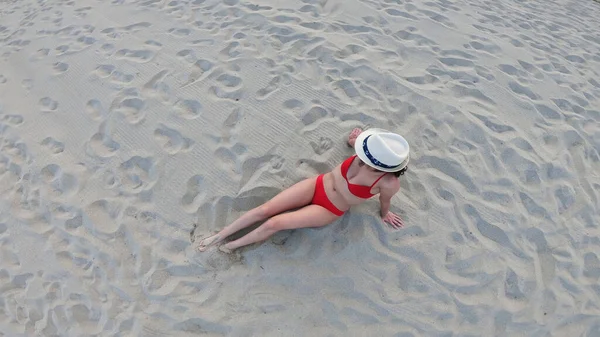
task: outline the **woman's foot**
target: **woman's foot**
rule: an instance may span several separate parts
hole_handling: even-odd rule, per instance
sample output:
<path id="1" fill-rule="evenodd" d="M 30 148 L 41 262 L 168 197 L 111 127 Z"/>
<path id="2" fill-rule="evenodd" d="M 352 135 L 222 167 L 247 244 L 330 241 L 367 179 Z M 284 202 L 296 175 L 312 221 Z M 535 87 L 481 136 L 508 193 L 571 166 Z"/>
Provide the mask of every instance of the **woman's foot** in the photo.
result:
<path id="1" fill-rule="evenodd" d="M 219 234 L 215 234 L 213 235 L 208 237 L 201 240 L 198 245 L 196 249 L 201 252 L 203 252 L 213 245 L 221 241 Z"/>
<path id="2" fill-rule="evenodd" d="M 359 128 L 354 128 L 350 133 L 348 137 L 348 145 L 353 148 L 357 137 L 363 132 L 363 130 Z"/>

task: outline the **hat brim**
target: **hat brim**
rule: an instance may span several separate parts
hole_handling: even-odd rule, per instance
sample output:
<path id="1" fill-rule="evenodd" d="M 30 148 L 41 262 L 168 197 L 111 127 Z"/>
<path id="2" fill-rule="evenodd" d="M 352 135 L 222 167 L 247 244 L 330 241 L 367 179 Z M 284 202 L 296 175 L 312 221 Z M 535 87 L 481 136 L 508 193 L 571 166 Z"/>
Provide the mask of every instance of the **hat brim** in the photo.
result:
<path id="1" fill-rule="evenodd" d="M 379 133 L 384 133 L 390 131 L 384 129 L 372 128 L 373 129 L 368 129 L 359 134 L 355 142 L 354 149 L 359 159 L 369 166 L 383 172 L 396 172 L 401 170 L 405 168 L 408 164 L 410 156 L 399 166 L 395 168 L 390 169 L 382 168 L 373 164 L 368 158 L 365 153 L 363 149 L 363 143 L 366 138 L 371 135 Z"/>

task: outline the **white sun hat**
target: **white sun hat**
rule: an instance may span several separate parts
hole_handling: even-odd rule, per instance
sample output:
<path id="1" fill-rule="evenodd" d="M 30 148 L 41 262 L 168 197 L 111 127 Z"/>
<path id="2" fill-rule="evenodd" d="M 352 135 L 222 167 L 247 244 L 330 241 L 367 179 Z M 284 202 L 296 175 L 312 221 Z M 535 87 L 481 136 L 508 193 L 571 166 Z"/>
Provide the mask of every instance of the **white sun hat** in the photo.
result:
<path id="1" fill-rule="evenodd" d="M 408 165 L 409 159 L 409 145 L 406 139 L 400 135 L 391 132 L 386 130 L 373 128 L 363 131 L 356 139 L 354 147 L 357 156 L 366 164 L 383 172 L 393 172 L 400 171 Z"/>

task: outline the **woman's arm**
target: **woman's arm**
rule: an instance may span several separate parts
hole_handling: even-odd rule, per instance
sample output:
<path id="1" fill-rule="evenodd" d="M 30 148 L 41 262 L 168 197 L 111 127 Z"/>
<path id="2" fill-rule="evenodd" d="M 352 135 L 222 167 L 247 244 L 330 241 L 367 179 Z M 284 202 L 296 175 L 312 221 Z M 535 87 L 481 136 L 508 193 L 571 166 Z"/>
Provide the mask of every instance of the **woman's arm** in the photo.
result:
<path id="1" fill-rule="evenodd" d="M 402 219 L 397 215 L 389 211 L 390 206 L 392 197 L 400 190 L 400 184 L 398 179 L 394 179 L 388 183 L 384 184 L 380 188 L 380 193 L 379 198 L 381 206 L 381 210 L 380 210 L 383 221 L 389 224 L 396 229 L 400 228 L 404 226 Z"/>
<path id="2" fill-rule="evenodd" d="M 389 211 L 390 206 L 392 197 L 400 190 L 400 184 L 398 178 L 393 178 L 395 179 L 390 179 L 383 182 L 382 186 L 380 188 L 379 199 L 381 206 L 381 214 L 382 218 L 386 216 Z"/>
<path id="3" fill-rule="evenodd" d="M 381 208 L 380 210 L 380 214 L 383 219 L 389 212 L 389 210 L 391 203 L 391 196 L 380 194 L 380 195 L 379 199 Z"/>

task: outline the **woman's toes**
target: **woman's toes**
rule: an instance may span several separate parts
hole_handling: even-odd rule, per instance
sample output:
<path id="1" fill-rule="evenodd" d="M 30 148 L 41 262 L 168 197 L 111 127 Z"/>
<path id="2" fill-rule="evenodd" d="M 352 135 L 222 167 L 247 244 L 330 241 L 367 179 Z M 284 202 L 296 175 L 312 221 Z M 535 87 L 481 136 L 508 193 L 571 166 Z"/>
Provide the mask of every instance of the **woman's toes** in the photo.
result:
<path id="1" fill-rule="evenodd" d="M 204 252 L 205 251 L 219 240 L 219 236 L 217 235 L 213 235 L 209 237 L 202 239 L 199 243 L 196 249 L 200 252 Z"/>
<path id="2" fill-rule="evenodd" d="M 362 129 L 358 128 L 354 128 L 350 133 L 348 137 L 348 144 L 351 146 L 353 146 L 356 139 L 363 131 Z"/>
<path id="3" fill-rule="evenodd" d="M 203 243 L 203 242 L 199 242 L 201 243 L 195 248 L 200 252 L 202 252 L 206 251 L 206 248 L 207 250 L 209 246 Z"/>

